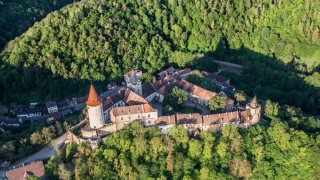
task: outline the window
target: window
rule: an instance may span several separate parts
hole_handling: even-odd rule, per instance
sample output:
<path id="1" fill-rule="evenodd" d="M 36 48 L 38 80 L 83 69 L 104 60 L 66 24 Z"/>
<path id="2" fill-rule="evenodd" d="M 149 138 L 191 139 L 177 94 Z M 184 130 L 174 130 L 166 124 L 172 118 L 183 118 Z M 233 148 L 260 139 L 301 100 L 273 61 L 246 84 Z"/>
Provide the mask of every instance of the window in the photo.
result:
<path id="1" fill-rule="evenodd" d="M 123 120 L 123 117 L 121 117 L 121 120 Z"/>
<path id="2" fill-rule="evenodd" d="M 138 115 L 138 118 L 140 118 L 140 115 Z"/>
<path id="3" fill-rule="evenodd" d="M 129 118 L 130 119 L 131 119 L 130 115 Z"/>
<path id="4" fill-rule="evenodd" d="M 150 114 L 148 114 L 148 117 L 150 117 Z"/>

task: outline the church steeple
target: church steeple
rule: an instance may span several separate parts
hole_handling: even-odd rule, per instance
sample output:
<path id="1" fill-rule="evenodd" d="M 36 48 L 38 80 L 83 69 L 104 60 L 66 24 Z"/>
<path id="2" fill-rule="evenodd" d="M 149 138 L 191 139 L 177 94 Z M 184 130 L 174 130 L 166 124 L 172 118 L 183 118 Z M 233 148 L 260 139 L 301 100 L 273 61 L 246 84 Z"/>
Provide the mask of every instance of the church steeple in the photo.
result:
<path id="1" fill-rule="evenodd" d="M 85 103 L 89 106 L 100 106 L 102 102 L 97 93 L 93 85 L 91 84 L 89 93 L 87 102 Z"/>

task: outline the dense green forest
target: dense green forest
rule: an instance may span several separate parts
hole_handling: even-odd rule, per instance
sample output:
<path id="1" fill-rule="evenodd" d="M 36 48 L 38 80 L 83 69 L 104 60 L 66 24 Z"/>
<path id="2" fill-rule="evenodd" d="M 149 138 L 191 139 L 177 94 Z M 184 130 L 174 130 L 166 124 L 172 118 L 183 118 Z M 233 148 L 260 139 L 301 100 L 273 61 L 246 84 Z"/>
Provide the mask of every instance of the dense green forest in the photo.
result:
<path id="1" fill-rule="evenodd" d="M 0 3 L 0 50 L 4 47 L 7 42 L 24 33 L 27 29 L 33 25 L 35 21 L 38 21 L 42 19 L 49 13 L 55 10 L 57 10 L 64 6 L 75 1 L 72 0 L 48 0 L 44 1 L 38 0 L 1 0 Z"/>
<path id="2" fill-rule="evenodd" d="M 233 78 L 232 83 L 236 84 L 249 95 L 257 94 L 262 98 L 300 107 L 304 111 L 312 114 L 320 111 L 319 91 L 320 85 L 319 65 L 320 59 L 320 40 L 319 36 L 320 18 L 320 2 L 315 0 L 269 1 L 261 1 L 239 0 L 235 1 L 221 0 L 177 1 L 173 0 L 157 1 L 132 1 L 128 0 L 114 1 L 100 1 L 88 0 L 72 4 L 50 14 L 19 37 L 9 42 L 0 55 L 1 98 L 5 102 L 15 101 L 42 100 L 66 97 L 87 86 L 82 86 L 91 79 L 103 83 L 110 80 L 122 81 L 122 73 L 132 68 L 139 68 L 148 73 L 153 74 L 170 63 L 176 67 L 195 67 L 199 64 L 205 64 L 210 70 L 210 58 L 202 58 L 211 56 L 221 60 L 226 60 L 240 63 L 248 67 L 240 78 Z"/>
<path id="3" fill-rule="evenodd" d="M 275 120 L 273 120 L 269 128 L 258 125 L 245 129 L 239 129 L 232 125 L 225 126 L 222 131 L 214 132 L 202 132 L 197 138 L 189 137 L 186 130 L 181 126 L 177 126 L 169 130 L 169 135 L 162 135 L 157 127 L 147 129 L 138 123 L 134 123 L 129 126 L 108 136 L 104 143 L 94 152 L 88 145 L 83 144 L 78 147 L 74 144 L 69 145 L 58 153 L 62 161 L 61 163 L 53 157 L 46 166 L 46 171 L 49 176 L 54 179 L 69 179 L 73 173 L 60 173 L 65 171 L 62 162 L 69 162 L 75 164 L 74 175 L 74 179 L 203 179 L 312 179 L 319 177 L 320 165 L 319 159 L 320 141 L 320 136 L 311 136 L 301 131 L 290 129 L 286 123 Z"/>

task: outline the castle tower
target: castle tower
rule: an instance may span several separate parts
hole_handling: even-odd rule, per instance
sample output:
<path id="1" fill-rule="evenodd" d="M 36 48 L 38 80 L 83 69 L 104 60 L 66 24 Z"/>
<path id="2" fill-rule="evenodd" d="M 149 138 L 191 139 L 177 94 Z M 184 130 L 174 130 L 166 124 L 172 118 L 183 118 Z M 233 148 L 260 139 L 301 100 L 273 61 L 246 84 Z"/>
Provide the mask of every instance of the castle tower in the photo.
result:
<path id="1" fill-rule="evenodd" d="M 250 109 L 251 115 L 251 124 L 255 124 L 259 122 L 260 121 L 261 111 L 261 107 L 258 103 L 257 101 L 257 97 L 255 95 L 251 102 L 246 105 L 246 109 Z"/>
<path id="2" fill-rule="evenodd" d="M 93 85 L 91 83 L 91 85 L 87 102 L 86 101 L 88 113 L 89 119 L 89 124 L 91 128 L 95 129 L 103 127 L 105 124 L 105 122 L 103 118 L 103 108 L 102 101 L 99 97 Z"/>
<path id="3" fill-rule="evenodd" d="M 142 71 L 138 70 L 132 70 L 130 71 L 124 75 L 124 78 L 126 82 L 128 88 L 129 88 L 133 91 L 141 96 L 142 94 L 142 84 L 140 79 L 142 76 Z"/>

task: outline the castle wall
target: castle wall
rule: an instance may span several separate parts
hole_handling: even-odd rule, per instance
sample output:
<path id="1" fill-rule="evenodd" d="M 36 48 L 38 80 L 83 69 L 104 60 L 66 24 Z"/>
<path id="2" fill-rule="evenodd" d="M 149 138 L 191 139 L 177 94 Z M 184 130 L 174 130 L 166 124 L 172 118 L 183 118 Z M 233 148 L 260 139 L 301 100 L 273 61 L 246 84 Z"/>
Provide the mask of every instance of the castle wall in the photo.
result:
<path id="1" fill-rule="evenodd" d="M 158 126 L 158 127 L 161 131 L 162 134 L 168 134 L 169 129 L 175 126 L 175 124 L 172 124 L 168 125 Z"/>

